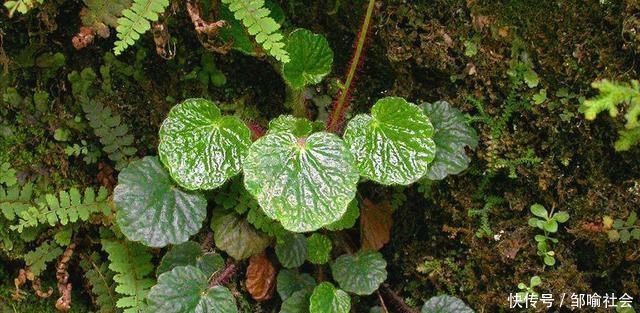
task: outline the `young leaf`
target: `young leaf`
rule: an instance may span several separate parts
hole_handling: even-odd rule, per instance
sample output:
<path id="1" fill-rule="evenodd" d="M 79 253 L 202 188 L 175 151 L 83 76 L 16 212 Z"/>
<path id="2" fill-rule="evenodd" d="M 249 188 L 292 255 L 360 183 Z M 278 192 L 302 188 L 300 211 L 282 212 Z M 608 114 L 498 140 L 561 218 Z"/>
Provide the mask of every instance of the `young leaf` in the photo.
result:
<path id="1" fill-rule="evenodd" d="M 349 123 L 344 134 L 344 138 L 355 157 L 357 165 L 361 175 L 381 184 L 386 185 L 408 185 L 418 180 L 427 174 L 429 164 L 435 159 L 436 147 L 433 138 L 433 127 L 428 119 L 419 107 L 401 98 L 393 97 L 388 97 L 379 100 L 371 110 L 371 115 L 365 114 L 356 115 Z"/>
<path id="2" fill-rule="evenodd" d="M 288 37 L 288 39 L 285 50 L 289 53 L 290 61 L 283 65 L 283 75 L 288 84 L 295 89 L 300 89 L 306 86 L 320 83 L 325 76 L 330 73 L 333 61 L 333 53 L 326 38 L 324 36 L 317 34 L 305 29 L 295 29 Z"/>
<path id="3" fill-rule="evenodd" d="M 269 122 L 269 133 L 286 132 L 291 132 L 294 136 L 299 137 L 305 137 L 309 135 L 314 131 L 314 127 L 313 123 L 306 119 L 301 118 L 297 118 L 293 116 L 289 115 L 282 115 L 274 119 Z"/>
<path id="4" fill-rule="evenodd" d="M 294 293 L 301 290 L 306 290 L 310 292 L 316 285 L 315 279 L 308 274 L 304 273 L 299 273 L 293 270 L 283 269 L 278 273 L 277 280 L 277 291 L 282 300 L 285 301 Z"/>
<path id="5" fill-rule="evenodd" d="M 207 277 L 225 266 L 224 259 L 219 255 L 215 253 L 208 253 L 204 254 L 199 244 L 195 242 L 189 241 L 172 247 L 163 257 L 156 270 L 156 274 L 157 276 L 172 269 L 177 266 L 183 266 L 190 265 L 195 266 L 201 270 Z"/>
<path id="6" fill-rule="evenodd" d="M 264 301 L 270 299 L 272 297 L 276 281 L 276 271 L 273 265 L 266 256 L 264 253 L 259 255 L 255 255 L 250 258 L 246 274 L 246 286 L 253 299 L 257 301 Z"/>
<path id="7" fill-rule="evenodd" d="M 244 162 L 244 180 L 246 188 L 257 200 L 264 212 L 270 217 L 279 221 L 285 229 L 296 232 L 304 232 L 313 231 L 340 219 L 347 209 L 348 204 L 355 197 L 356 187 L 359 178 L 352 156 L 344 142 L 334 134 L 323 132 L 314 133 L 307 137 L 297 137 L 291 132 L 282 132 L 270 133 L 253 143 Z"/>
<path id="8" fill-rule="evenodd" d="M 366 198 L 362 203 L 362 210 L 360 218 L 361 246 L 363 250 L 370 250 L 377 251 L 390 241 L 391 228 L 393 223 L 392 216 L 392 209 L 390 205 L 387 201 L 376 204 Z"/>
<path id="9" fill-rule="evenodd" d="M 380 285 L 387 279 L 386 262 L 380 253 L 376 252 L 360 252 L 355 255 L 343 255 L 337 258 L 332 265 L 332 275 L 343 290 L 354 293 L 358 295 L 367 295 L 371 294 L 378 289 Z"/>
<path id="10" fill-rule="evenodd" d="M 323 282 L 314 289 L 310 299 L 309 313 L 346 313 L 350 312 L 351 302 L 350 296 L 345 292 L 339 289 L 336 289 L 330 282 Z"/>
<path id="11" fill-rule="evenodd" d="M 565 223 L 569 218 L 569 214 L 565 211 L 561 211 L 555 214 L 554 215 L 554 219 L 559 223 Z"/>
<path id="12" fill-rule="evenodd" d="M 330 254 L 332 249 L 332 243 L 330 239 L 326 236 L 318 233 L 315 233 L 306 239 L 307 249 L 308 253 L 307 260 L 315 264 L 324 264 L 328 262 L 330 258 Z"/>
<path id="13" fill-rule="evenodd" d="M 352 228 L 355 224 L 356 221 L 360 215 L 360 210 L 358 205 L 358 201 L 354 199 L 354 200 L 349 203 L 347 210 L 341 218 L 337 221 L 324 227 L 328 230 L 333 231 L 337 231 Z"/>
<path id="14" fill-rule="evenodd" d="M 427 178 L 431 180 L 440 180 L 451 174 L 458 174 L 467 168 L 470 162 L 470 158 L 465 154 L 465 146 L 475 149 L 478 142 L 478 137 L 475 129 L 468 124 L 467 120 L 462 113 L 445 101 L 438 101 L 432 104 L 428 103 L 424 104 L 424 111 L 433 125 L 434 129 L 434 133 L 433 137 L 436 147 L 436 155 L 434 160 L 429 166 Z"/>
<path id="15" fill-rule="evenodd" d="M 548 266 L 554 266 L 556 262 L 556 261 L 554 257 L 549 255 L 545 255 L 543 259 L 544 263 Z"/>
<path id="16" fill-rule="evenodd" d="M 132 241 L 140 241 L 149 247 L 163 247 L 169 244 L 177 244 L 187 241 L 189 237 L 199 231 L 207 214 L 207 202 L 203 195 L 183 191 L 175 186 L 169 176 L 156 157 L 147 157 L 133 162 L 119 174 L 118 179 L 119 183 L 114 190 L 114 202 L 117 208 L 117 223 L 123 233 Z"/>
<path id="17" fill-rule="evenodd" d="M 548 213 L 547 212 L 545 208 L 542 205 L 538 204 L 533 204 L 532 206 L 531 204 L 530 210 L 534 215 L 543 218 L 547 218 Z"/>
<path id="18" fill-rule="evenodd" d="M 222 286 L 209 287 L 208 282 L 208 277 L 197 268 L 193 266 L 179 266 L 168 272 L 161 274 L 158 279 L 158 283 L 152 287 L 147 297 L 150 309 L 149 312 L 161 313 L 198 313 L 202 312 L 215 313 L 237 313 L 238 311 L 233 294 L 226 288 Z"/>
<path id="19" fill-rule="evenodd" d="M 422 307 L 421 313 L 474 313 L 474 311 L 458 298 L 447 295 L 442 295 L 438 296 L 430 298 Z"/>
<path id="20" fill-rule="evenodd" d="M 159 156 L 161 160 L 169 170 L 172 178 L 181 186 L 189 190 L 202 189 L 214 189 L 220 186 L 227 180 L 240 172 L 242 160 L 246 153 L 251 142 L 250 130 L 239 118 L 231 116 L 222 116 L 219 108 L 213 103 L 204 99 L 188 99 L 172 108 L 162 125 L 159 132 L 160 142 L 158 148 Z"/>
<path id="21" fill-rule="evenodd" d="M 275 247 L 275 251 L 279 261 L 286 268 L 295 268 L 301 266 L 304 262 L 307 257 L 308 253 L 306 239 L 304 235 L 298 234 L 291 234 L 282 240 L 277 242 Z"/>
<path id="22" fill-rule="evenodd" d="M 214 232 L 214 239 L 216 247 L 224 251 L 235 259 L 240 260 L 245 259 L 251 256 L 262 252 L 270 244 L 271 240 L 251 226 L 245 219 L 232 213 L 225 215 L 212 218 L 211 228 Z"/>

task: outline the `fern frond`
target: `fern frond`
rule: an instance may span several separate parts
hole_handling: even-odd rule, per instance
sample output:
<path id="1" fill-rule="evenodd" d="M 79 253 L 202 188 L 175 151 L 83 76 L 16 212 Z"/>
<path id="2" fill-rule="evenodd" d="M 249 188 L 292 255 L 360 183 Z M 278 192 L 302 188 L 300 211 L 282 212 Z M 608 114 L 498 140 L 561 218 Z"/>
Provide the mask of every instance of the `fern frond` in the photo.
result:
<path id="1" fill-rule="evenodd" d="M 108 268 L 108 263 L 104 262 L 100 262 L 100 256 L 96 251 L 93 254 L 83 257 L 80 262 L 80 267 L 85 271 L 85 276 L 91 287 L 91 291 L 95 297 L 95 304 L 99 309 L 98 313 L 113 313 L 118 311 L 116 307 L 117 297 L 115 290 L 115 283 L 113 279 L 115 273 Z"/>
<path id="2" fill-rule="evenodd" d="M 593 120 L 600 113 L 604 111 L 608 111 L 610 116 L 615 117 L 618 113 L 618 105 L 628 103 L 632 103 L 633 107 L 640 105 L 640 85 L 638 81 L 634 80 L 629 84 L 613 82 L 606 80 L 593 82 L 591 86 L 599 90 L 600 94 L 595 98 L 584 101 L 580 108 L 580 112 L 582 112 L 588 120 Z M 629 120 L 633 120 L 637 121 L 637 115 L 636 118 L 626 118 Z"/>
<path id="3" fill-rule="evenodd" d="M 110 263 L 108 268 L 116 273 L 113 278 L 117 285 L 115 291 L 124 296 L 117 301 L 116 307 L 124 309 L 124 313 L 140 313 L 145 312 L 146 308 L 145 299 L 149 289 L 155 284 L 154 280 L 149 278 L 154 268 L 151 262 L 152 257 L 147 248 L 138 243 L 131 242 L 124 240 L 114 240 L 102 239 L 102 245 L 104 250 L 108 253 Z"/>
<path id="4" fill-rule="evenodd" d="M 63 249 L 51 241 L 47 241 L 35 249 L 35 250 L 25 254 L 24 259 L 28 267 L 30 267 L 31 271 L 35 276 L 39 276 L 39 274 L 46 268 L 46 264 L 54 260 L 63 253 Z"/>
<path id="5" fill-rule="evenodd" d="M 84 197 L 81 196 L 80 191 L 76 188 L 72 188 L 68 191 L 60 191 L 58 197 L 53 194 L 46 194 L 43 200 L 39 201 L 37 206 L 32 206 L 27 209 L 17 214 L 18 218 L 18 224 L 11 226 L 11 230 L 16 230 L 21 233 L 26 227 L 35 227 L 42 224 L 47 224 L 54 226 L 59 224 L 66 225 L 70 222 L 75 224 L 78 220 L 87 221 L 91 215 L 95 213 L 110 214 L 111 210 L 107 202 L 108 192 L 104 187 L 101 187 L 96 194 L 92 188 L 87 188 L 84 193 Z"/>
<path id="6" fill-rule="evenodd" d="M 127 163 L 127 159 L 135 154 L 138 150 L 133 146 L 134 140 L 133 135 L 129 133 L 129 129 L 127 125 L 122 123 L 120 115 L 113 113 L 109 107 L 105 107 L 102 103 L 92 100 L 82 102 L 82 107 L 86 117 L 89 121 L 89 125 L 94 129 L 94 132 L 103 146 L 103 150 L 108 156 L 110 160 L 116 162 L 115 168 L 119 170 L 125 167 Z"/>
<path id="7" fill-rule="evenodd" d="M 154 22 L 158 20 L 160 14 L 161 14 L 165 11 L 169 4 L 169 0 L 134 0 L 134 1 L 130 8 L 122 11 L 122 16 L 118 20 L 118 26 L 116 27 L 118 40 L 115 43 L 114 50 L 114 54 L 117 55 L 121 54 L 124 50 L 135 43 L 140 37 L 140 35 L 148 31 L 151 27 L 150 21 Z"/>
<path id="8" fill-rule="evenodd" d="M 250 35 L 255 36 L 255 40 L 272 56 L 282 63 L 288 63 L 290 59 L 285 47 L 283 35 L 279 31 L 281 26 L 273 18 L 269 17 L 270 11 L 265 5 L 264 0 L 222 0 L 222 3 L 227 4 L 230 11 L 234 13 L 235 18 L 243 23 Z"/>
<path id="9" fill-rule="evenodd" d="M 0 210 L 7 220 L 14 220 L 16 216 L 32 207 L 33 184 L 28 183 L 23 186 L 16 185 L 6 188 L 0 187 Z"/>

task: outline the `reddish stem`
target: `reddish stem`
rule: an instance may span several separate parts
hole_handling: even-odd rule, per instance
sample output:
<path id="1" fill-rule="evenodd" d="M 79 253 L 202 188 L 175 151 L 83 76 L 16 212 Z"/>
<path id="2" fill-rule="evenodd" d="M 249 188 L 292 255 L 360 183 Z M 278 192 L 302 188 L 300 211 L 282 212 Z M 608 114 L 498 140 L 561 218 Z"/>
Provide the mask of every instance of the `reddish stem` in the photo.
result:
<path id="1" fill-rule="evenodd" d="M 363 53 L 371 25 L 372 16 L 375 4 L 375 0 L 369 0 L 369 2 L 364 19 L 354 45 L 354 52 L 344 81 L 338 93 L 338 97 L 333 104 L 333 109 L 327 121 L 327 130 L 331 132 L 337 133 L 342 130 L 344 119 L 344 115 L 350 104 L 352 90 L 355 86 L 356 75 L 357 71 L 362 65 L 364 57 Z"/>

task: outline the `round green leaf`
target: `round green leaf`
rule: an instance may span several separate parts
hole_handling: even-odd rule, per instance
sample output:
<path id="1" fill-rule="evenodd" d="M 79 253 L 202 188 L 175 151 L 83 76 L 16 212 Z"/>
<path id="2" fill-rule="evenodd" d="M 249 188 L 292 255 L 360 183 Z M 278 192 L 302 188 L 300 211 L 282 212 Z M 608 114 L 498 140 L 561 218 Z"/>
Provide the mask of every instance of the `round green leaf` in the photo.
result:
<path id="1" fill-rule="evenodd" d="M 289 132 L 293 133 L 297 137 L 303 137 L 307 136 L 313 132 L 314 128 L 313 123 L 306 119 L 302 118 L 297 118 L 293 116 L 289 115 L 282 115 L 274 119 L 269 122 L 269 133 L 282 132 Z"/>
<path id="2" fill-rule="evenodd" d="M 360 210 L 358 205 L 358 201 L 354 199 L 348 206 L 347 210 L 343 216 L 337 221 L 324 227 L 328 230 L 333 231 L 337 231 L 352 228 L 355 224 L 357 220 L 360 215 Z"/>
<path id="3" fill-rule="evenodd" d="M 244 162 L 244 177 L 246 189 L 254 196 L 267 216 L 280 222 L 285 229 L 296 232 L 304 232 L 313 231 L 339 220 L 345 212 L 349 203 L 354 198 L 359 177 L 352 156 L 344 142 L 336 135 L 324 132 L 314 133 L 307 137 L 296 137 L 293 133 L 284 131 L 266 135 L 253 143 Z"/>
<path id="4" fill-rule="evenodd" d="M 474 311 L 466 305 L 463 301 L 458 298 L 446 295 L 440 295 L 432 298 L 427 301 L 422 308 L 421 313 L 474 313 Z"/>
<path id="5" fill-rule="evenodd" d="M 208 277 L 197 268 L 193 266 L 179 266 L 168 272 L 161 274 L 158 279 L 158 283 L 150 290 L 147 298 L 150 309 L 149 312 L 164 313 L 238 313 L 235 300 L 232 294 L 227 288 L 220 286 L 209 288 L 208 283 Z"/>
<path id="6" fill-rule="evenodd" d="M 320 83 L 325 75 L 331 72 L 333 60 L 333 53 L 326 38 L 322 36 L 305 29 L 296 29 L 289 35 L 286 48 L 291 60 L 283 65 L 283 75 L 288 84 L 295 89 L 300 89 L 307 85 L 316 84 Z"/>
<path id="7" fill-rule="evenodd" d="M 350 147 L 361 175 L 384 185 L 408 185 L 418 180 L 427 174 L 430 164 L 435 158 L 436 148 L 433 138 L 433 127 L 428 119 L 419 107 L 401 98 L 395 97 L 388 97 L 379 100 L 371 110 L 371 115 L 365 114 L 356 115 L 349 123 L 344 134 L 344 139 Z"/>
<path id="8" fill-rule="evenodd" d="M 318 233 L 315 233 L 308 237 L 306 241 L 308 254 L 307 258 L 311 263 L 318 264 L 324 264 L 328 262 L 330 258 L 330 254 L 332 249 L 332 242 L 328 237 Z"/>
<path id="9" fill-rule="evenodd" d="M 187 241 L 189 237 L 199 231 L 207 214 L 207 201 L 201 194 L 184 191 L 174 185 L 166 171 L 156 157 L 147 157 L 132 162 L 118 175 L 118 183 L 113 193 L 113 200 L 117 209 L 117 223 L 123 233 L 132 241 L 140 241 L 144 244 L 151 247 L 162 247 L 168 244 L 177 244 Z"/>
<path id="10" fill-rule="evenodd" d="M 277 242 L 275 247 L 275 251 L 278 259 L 284 267 L 289 268 L 293 268 L 301 266 L 304 262 L 308 255 L 306 239 L 304 235 L 298 234 L 291 234 L 290 236 L 286 236 L 283 240 Z"/>
<path id="11" fill-rule="evenodd" d="M 350 311 L 351 303 L 351 298 L 347 293 L 339 289 L 336 289 L 330 282 L 323 282 L 315 288 L 310 298 L 310 304 L 309 308 L 310 313 L 347 313 Z"/>
<path id="12" fill-rule="evenodd" d="M 280 313 L 309 313 L 309 297 L 312 291 L 308 290 L 302 290 L 295 292 L 288 298 L 284 301 L 281 306 Z"/>
<path id="13" fill-rule="evenodd" d="M 448 175 L 460 173 L 467 168 L 470 162 L 470 158 L 465 154 L 465 146 L 475 149 L 478 142 L 478 137 L 474 128 L 469 125 L 466 118 L 462 113 L 445 101 L 439 101 L 432 104 L 427 102 L 424 106 L 424 111 L 433 125 L 435 131 L 433 137 L 436 147 L 436 155 L 434 160 L 429 166 L 427 177 L 432 180 L 439 180 L 444 178 Z"/>
<path id="14" fill-rule="evenodd" d="M 193 241 L 189 241 L 172 247 L 163 257 L 156 270 L 157 276 L 172 269 L 177 266 L 193 265 L 200 269 L 205 275 L 209 275 L 220 269 L 224 266 L 224 261 L 221 256 L 215 253 L 210 253 L 204 254 L 199 244 Z"/>
<path id="15" fill-rule="evenodd" d="M 243 218 L 232 213 L 230 214 L 214 217 L 212 221 L 211 227 L 214 232 L 214 239 L 216 247 L 224 251 L 235 259 L 240 260 L 245 259 L 261 252 L 269 246 L 271 242 L 270 238 L 259 232 Z"/>
<path id="16" fill-rule="evenodd" d="M 213 189 L 219 187 L 227 180 L 240 172 L 242 159 L 245 155 L 251 142 L 250 130 L 239 118 L 231 116 L 222 116 L 218 107 L 213 103 L 204 99 L 188 99 L 172 108 L 162 125 L 159 132 L 160 142 L 158 148 L 159 155 L 161 160 L 169 170 L 171 177 L 180 185 L 188 190 L 203 189 Z"/>
<path id="17" fill-rule="evenodd" d="M 355 255 L 343 255 L 337 258 L 332 265 L 332 276 L 339 283 L 339 287 L 348 292 L 360 295 L 367 295 L 371 294 L 378 289 L 381 284 L 386 280 L 387 276 L 386 267 L 387 263 L 379 252 L 360 252 Z"/>
<path id="18" fill-rule="evenodd" d="M 301 290 L 311 290 L 316 286 L 316 282 L 314 278 L 308 274 L 304 273 L 300 273 L 294 270 L 282 269 L 278 274 L 276 288 L 277 286 L 277 291 L 283 301 L 290 297 L 294 293 Z"/>

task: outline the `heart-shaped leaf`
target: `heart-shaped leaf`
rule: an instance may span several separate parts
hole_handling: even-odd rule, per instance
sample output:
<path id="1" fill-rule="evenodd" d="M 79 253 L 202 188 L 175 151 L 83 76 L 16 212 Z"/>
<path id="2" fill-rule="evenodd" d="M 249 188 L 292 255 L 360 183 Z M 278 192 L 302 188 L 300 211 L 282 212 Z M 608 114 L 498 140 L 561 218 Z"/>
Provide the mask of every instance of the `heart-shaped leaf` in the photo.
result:
<path id="1" fill-rule="evenodd" d="M 163 273 L 169 271 L 177 266 L 193 265 L 200 269 L 205 275 L 210 275 L 224 266 L 224 261 L 222 257 L 215 253 L 204 253 L 198 243 L 191 241 L 189 241 L 172 247 L 163 257 L 157 268 L 156 272 L 158 276 Z"/>
<path id="2" fill-rule="evenodd" d="M 371 115 L 361 114 L 354 117 L 349 123 L 344 134 L 345 141 L 350 147 L 361 175 L 384 185 L 408 185 L 420 179 L 428 172 L 429 166 L 435 156 L 436 147 L 432 138 L 433 134 L 433 127 L 428 119 L 419 107 L 401 98 L 395 97 L 388 97 L 379 100 L 371 110 Z"/>
<path id="3" fill-rule="evenodd" d="M 440 101 L 433 103 L 428 103 L 424 104 L 424 111 L 433 125 L 435 132 L 433 138 L 436 145 L 436 155 L 434 160 L 429 166 L 429 171 L 426 178 L 433 180 L 439 180 L 444 178 L 448 175 L 460 173 L 468 167 L 470 159 L 465 152 L 465 146 L 475 149 L 478 142 L 478 137 L 474 128 L 469 125 L 464 115 L 458 110 L 445 101 Z"/>
<path id="4" fill-rule="evenodd" d="M 289 35 L 286 47 L 290 57 L 290 61 L 283 65 L 283 75 L 288 84 L 295 89 L 301 89 L 307 85 L 318 84 L 331 70 L 333 59 L 333 53 L 326 38 L 322 36 L 305 29 L 296 29 Z"/>
<path id="5" fill-rule="evenodd" d="M 439 296 L 433 297 L 426 302 L 422 308 L 421 313 L 474 313 L 474 311 L 470 308 L 461 300 L 455 297 L 450 296 L 446 295 Z"/>
<path id="6" fill-rule="evenodd" d="M 207 214 L 207 201 L 201 194 L 184 191 L 174 185 L 168 174 L 156 157 L 147 157 L 132 162 L 118 175 L 118 183 L 113 193 L 113 200 L 117 208 L 117 223 L 123 233 L 132 241 L 140 241 L 147 246 L 156 247 L 162 247 L 168 244 L 180 244 L 199 231 Z"/>
<path id="7" fill-rule="evenodd" d="M 169 170 L 171 177 L 180 185 L 188 190 L 203 189 L 213 189 L 219 187 L 227 180 L 240 172 L 242 159 L 246 154 L 251 142 L 250 130 L 239 118 L 231 116 L 222 116 L 219 108 L 213 103 L 204 99 L 188 99 L 172 108 L 162 125 L 159 132 L 160 142 L 158 148 L 159 155 L 161 160 Z"/>
<path id="8" fill-rule="evenodd" d="M 313 233 L 306 241 L 308 254 L 307 256 L 307 260 L 315 264 L 324 264 L 328 262 L 330 258 L 330 254 L 333 246 L 331 240 L 327 236 L 317 233 Z"/>
<path id="9" fill-rule="evenodd" d="M 323 282 L 315 288 L 310 298 L 310 304 L 309 309 L 310 313 L 346 313 L 350 312 L 351 302 L 350 296 L 345 292 L 339 289 L 336 289 L 330 282 Z"/>
<path id="10" fill-rule="evenodd" d="M 310 292 L 316 285 L 315 279 L 308 274 L 304 273 L 299 273 L 293 270 L 283 269 L 278 273 L 277 280 L 277 291 L 283 301 L 290 297 L 293 293 L 302 290 L 307 290 Z"/>
<path id="11" fill-rule="evenodd" d="M 339 284 L 342 289 L 348 292 L 360 295 L 367 295 L 371 294 L 378 289 L 381 284 L 387 279 L 386 262 L 380 253 L 376 252 L 360 252 L 355 255 L 343 255 L 337 258 L 332 265 L 332 275 Z"/>
<path id="12" fill-rule="evenodd" d="M 345 212 L 349 203 L 355 197 L 356 187 L 359 178 L 352 156 L 344 142 L 336 135 L 324 132 L 314 133 L 307 137 L 296 137 L 292 132 L 285 131 L 270 133 L 253 143 L 244 162 L 244 176 L 246 189 L 255 197 L 263 210 L 270 218 L 278 220 L 285 229 L 296 232 L 304 232 L 313 231 L 339 220 Z"/>
<path id="13" fill-rule="evenodd" d="M 235 259 L 240 260 L 245 259 L 253 255 L 260 253 L 270 245 L 271 239 L 258 231 L 243 218 L 242 218 L 231 212 L 231 214 L 216 216 L 212 219 L 211 227 L 214 232 L 214 239 L 216 247 L 224 251 Z"/>
<path id="14" fill-rule="evenodd" d="M 298 234 L 291 234 L 276 243 L 275 250 L 278 259 L 284 267 L 289 268 L 295 268 L 301 266 L 304 262 L 308 255 L 306 239 L 304 235 Z"/>
<path id="15" fill-rule="evenodd" d="M 197 268 L 193 266 L 178 266 L 170 271 L 162 274 L 158 277 L 158 282 L 150 291 L 147 298 L 150 307 L 149 312 L 162 313 L 199 313 L 203 312 L 214 313 L 237 313 L 238 311 L 236 306 L 235 299 L 230 291 L 226 288 L 221 286 L 217 286 L 210 288 L 208 285 L 208 277 Z"/>

